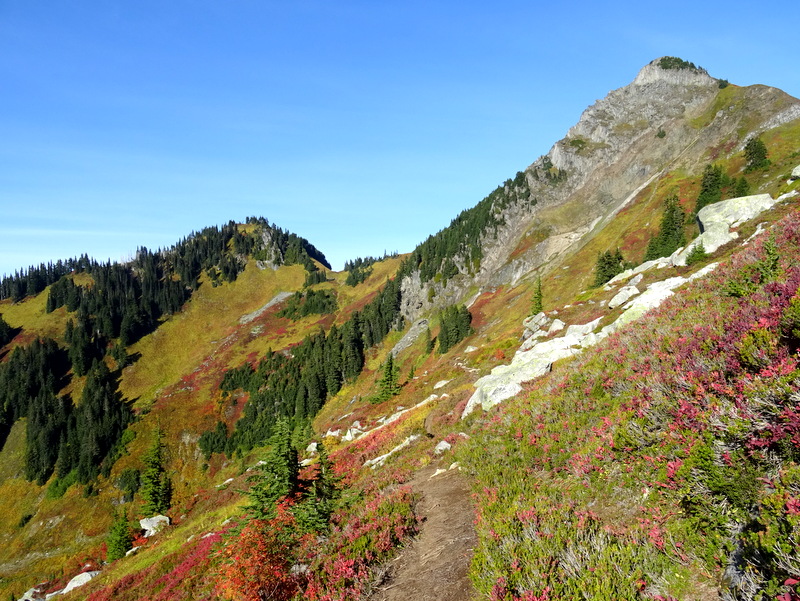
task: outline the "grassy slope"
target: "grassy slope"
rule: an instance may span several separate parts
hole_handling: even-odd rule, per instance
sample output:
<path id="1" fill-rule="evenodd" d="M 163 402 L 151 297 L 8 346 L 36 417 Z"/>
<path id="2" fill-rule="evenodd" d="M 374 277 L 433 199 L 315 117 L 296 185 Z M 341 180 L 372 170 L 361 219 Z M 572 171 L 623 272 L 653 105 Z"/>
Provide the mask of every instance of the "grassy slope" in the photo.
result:
<path id="1" fill-rule="evenodd" d="M 781 268 L 774 281 L 790 283 L 785 289 L 766 288 L 740 299 L 725 295 L 726 283 L 765 255 L 759 244 L 740 254 L 707 279 L 685 289 L 637 325 L 532 386 L 530 391 L 479 422 L 478 435 L 462 456 L 478 480 L 480 548 L 472 571 L 479 590 L 495 599 L 541 598 L 568 598 L 588 592 L 593 599 L 636 599 L 643 591 L 682 599 L 714 595 L 732 549 L 753 544 L 747 536 L 731 537 L 729 527 L 736 524 L 764 530 L 792 528 L 791 516 L 773 505 L 776 488 L 784 504 L 793 498 L 778 475 L 795 469 L 791 454 L 774 449 L 765 454 L 759 450 L 770 420 L 785 420 L 759 407 L 764 394 L 775 395 L 779 405 L 797 389 L 797 361 L 780 337 L 782 317 L 800 281 L 797 269 L 799 214 L 796 210 L 779 225 Z M 765 327 L 775 337 L 758 349 L 760 365 L 756 370 L 744 365 L 748 335 Z M 773 579 L 775 587 L 790 575 L 778 573 Z M 764 582 L 774 576 L 761 569 Z"/>

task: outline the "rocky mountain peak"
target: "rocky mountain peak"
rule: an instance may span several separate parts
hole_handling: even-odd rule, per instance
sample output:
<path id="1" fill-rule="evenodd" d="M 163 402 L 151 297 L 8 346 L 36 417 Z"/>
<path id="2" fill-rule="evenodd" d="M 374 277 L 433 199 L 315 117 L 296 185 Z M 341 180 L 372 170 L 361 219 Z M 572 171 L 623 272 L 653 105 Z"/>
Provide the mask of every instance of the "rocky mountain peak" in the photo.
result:
<path id="1" fill-rule="evenodd" d="M 641 69 L 631 85 L 640 86 L 661 82 L 674 85 L 693 86 L 700 86 L 717 85 L 717 80 L 711 77 L 705 69 L 695 66 L 691 63 L 672 57 L 661 57 L 652 61 Z"/>

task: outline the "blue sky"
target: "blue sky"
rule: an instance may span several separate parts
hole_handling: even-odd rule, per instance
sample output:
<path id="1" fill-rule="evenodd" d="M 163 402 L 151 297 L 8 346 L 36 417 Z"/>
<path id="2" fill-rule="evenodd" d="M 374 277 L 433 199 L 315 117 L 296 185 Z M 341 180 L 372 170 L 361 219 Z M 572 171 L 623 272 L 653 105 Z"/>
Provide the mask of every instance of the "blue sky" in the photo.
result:
<path id="1" fill-rule="evenodd" d="M 406 252 L 544 153 L 577 121 L 582 110 L 612 89 L 628 84 L 644 64 L 662 55 L 677 55 L 739 85 L 765 83 L 800 97 L 799 54 L 789 28 L 797 13 L 793 2 L 673 2 L 645 7 L 642 3 L 436 2 L 209 0 L 59 2 L 0 0 L 0 275 L 36 263 L 87 253 L 99 259 L 123 260 L 139 246 L 163 247 L 202 227 L 257 215 L 311 240 L 339 270 L 346 259 L 392 251 Z"/>

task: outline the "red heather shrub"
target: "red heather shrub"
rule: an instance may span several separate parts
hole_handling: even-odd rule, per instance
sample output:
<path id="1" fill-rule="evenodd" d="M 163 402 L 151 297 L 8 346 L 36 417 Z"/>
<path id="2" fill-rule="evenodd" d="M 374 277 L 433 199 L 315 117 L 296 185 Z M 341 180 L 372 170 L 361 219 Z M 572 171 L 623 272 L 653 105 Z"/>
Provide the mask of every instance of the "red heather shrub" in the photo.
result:
<path id="1" fill-rule="evenodd" d="M 217 570 L 219 579 L 216 587 L 222 598 L 239 601 L 289 600 L 297 593 L 304 579 L 301 574 L 292 573 L 297 545 L 297 536 L 292 534 L 294 530 L 294 518 L 286 506 L 278 504 L 276 517 L 270 520 L 250 519 L 238 534 L 229 538 L 220 551 L 221 562 Z"/>

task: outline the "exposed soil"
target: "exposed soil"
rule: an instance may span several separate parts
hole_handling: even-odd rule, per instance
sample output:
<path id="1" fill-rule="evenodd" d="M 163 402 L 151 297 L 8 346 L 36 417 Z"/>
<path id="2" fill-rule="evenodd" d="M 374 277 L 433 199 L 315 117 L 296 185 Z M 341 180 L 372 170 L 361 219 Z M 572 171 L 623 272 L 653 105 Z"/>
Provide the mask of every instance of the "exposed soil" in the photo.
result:
<path id="1" fill-rule="evenodd" d="M 370 598 L 371 601 L 467 601 L 476 597 L 467 573 L 476 541 L 474 526 L 474 512 L 468 487 L 456 468 L 433 477 L 437 468 L 448 466 L 432 465 L 417 473 L 411 484 L 415 492 L 423 496 L 416 509 L 422 520 L 419 534 L 387 567 L 387 573 Z"/>

